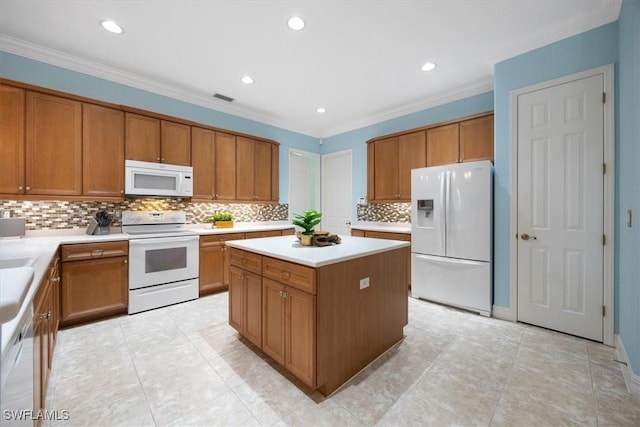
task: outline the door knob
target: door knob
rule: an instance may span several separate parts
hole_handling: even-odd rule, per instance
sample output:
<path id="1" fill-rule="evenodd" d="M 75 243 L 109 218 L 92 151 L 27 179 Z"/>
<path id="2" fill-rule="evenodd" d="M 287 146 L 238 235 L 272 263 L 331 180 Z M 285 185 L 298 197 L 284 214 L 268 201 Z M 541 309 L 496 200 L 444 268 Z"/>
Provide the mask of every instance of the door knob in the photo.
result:
<path id="1" fill-rule="evenodd" d="M 532 239 L 533 240 L 537 240 L 537 237 L 535 236 L 530 235 L 526 233 L 521 235 L 522 240 L 526 240 L 525 241 Z"/>

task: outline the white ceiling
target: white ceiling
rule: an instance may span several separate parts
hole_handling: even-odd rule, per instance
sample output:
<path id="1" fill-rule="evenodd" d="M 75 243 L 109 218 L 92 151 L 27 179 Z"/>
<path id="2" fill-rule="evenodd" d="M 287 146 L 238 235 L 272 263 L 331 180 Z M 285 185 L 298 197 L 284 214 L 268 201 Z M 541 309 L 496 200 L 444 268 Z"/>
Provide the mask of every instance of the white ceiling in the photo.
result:
<path id="1" fill-rule="evenodd" d="M 493 65 L 497 62 L 618 19 L 622 0 L 540 0 L 302 1 L 119 1 L 1 0 L 0 5 L 0 49 L 112 80 L 218 110 L 316 137 L 325 137 L 493 89 Z M 126 32 L 119 36 L 105 32 L 98 23 L 104 19 L 116 20 Z M 300 14 L 308 25 L 297 33 L 285 26 L 289 17 Z M 426 60 L 438 63 L 436 70 L 426 73 L 419 69 Z M 217 92 L 236 99 L 231 104 L 211 97 Z M 256 83 L 247 86 L 239 81 L 244 74 L 252 75 Z M 328 110 L 322 115 L 315 111 L 320 105 Z"/>

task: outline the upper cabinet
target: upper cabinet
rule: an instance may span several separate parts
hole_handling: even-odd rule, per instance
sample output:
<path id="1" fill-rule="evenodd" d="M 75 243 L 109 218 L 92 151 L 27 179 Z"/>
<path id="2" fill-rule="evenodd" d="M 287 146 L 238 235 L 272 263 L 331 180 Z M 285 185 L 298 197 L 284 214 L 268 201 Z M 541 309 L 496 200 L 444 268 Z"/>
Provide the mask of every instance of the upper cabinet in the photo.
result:
<path id="1" fill-rule="evenodd" d="M 191 152 L 193 171 L 193 199 L 206 200 L 213 200 L 215 193 L 215 132 L 211 130 L 197 127 L 192 127 L 191 132 Z"/>
<path id="2" fill-rule="evenodd" d="M 411 169 L 426 166 L 426 139 L 424 130 L 410 133 L 371 141 L 368 146 L 368 198 L 373 201 L 394 201 L 410 199 L 411 175 Z"/>
<path id="3" fill-rule="evenodd" d="M 124 193 L 124 174 L 119 172 L 124 169 L 124 113 L 119 110 L 91 104 L 83 104 L 82 146 L 83 158 L 83 194 L 91 196 L 110 197 L 122 197 Z"/>
<path id="4" fill-rule="evenodd" d="M 25 194 L 36 195 L 82 195 L 82 103 L 69 99 L 36 92 L 27 91 L 26 98 L 26 181 Z"/>
<path id="5" fill-rule="evenodd" d="M 384 202 L 407 201 L 411 200 L 411 170 L 416 168 L 449 164 L 468 161 L 485 160 L 493 160 L 493 113 L 488 113 L 461 120 L 447 123 L 431 125 L 427 127 L 389 136 L 378 138 L 368 141 L 367 150 L 367 198 L 373 202 Z"/>
<path id="6" fill-rule="evenodd" d="M 219 200 L 236 200 L 236 173 L 238 166 L 236 152 L 236 136 L 226 133 L 216 132 L 215 149 L 215 195 L 214 199 Z"/>
<path id="7" fill-rule="evenodd" d="M 272 151 L 271 144 L 267 142 L 253 140 L 243 137 L 236 137 L 236 144 L 237 165 L 236 176 L 236 193 L 237 200 L 250 201 L 268 201 L 272 200 Z"/>
<path id="8" fill-rule="evenodd" d="M 126 159 L 154 162 L 191 166 L 191 126 L 132 113 L 126 113 L 125 137 L 126 141 Z"/>
<path id="9" fill-rule="evenodd" d="M 25 89 L 0 85 L 0 141 L 1 145 L 0 166 L 0 194 L 23 194 L 25 186 L 25 141 L 24 137 L 25 115 Z"/>

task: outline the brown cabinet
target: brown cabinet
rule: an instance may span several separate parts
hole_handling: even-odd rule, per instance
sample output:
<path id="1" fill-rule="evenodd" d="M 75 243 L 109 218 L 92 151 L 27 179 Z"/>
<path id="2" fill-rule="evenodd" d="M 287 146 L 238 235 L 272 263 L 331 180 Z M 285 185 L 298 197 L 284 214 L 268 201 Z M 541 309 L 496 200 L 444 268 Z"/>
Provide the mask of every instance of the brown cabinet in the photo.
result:
<path id="1" fill-rule="evenodd" d="M 246 232 L 245 234 L 245 239 L 260 238 L 269 237 L 282 236 L 282 230 L 267 230 L 265 231 Z"/>
<path id="2" fill-rule="evenodd" d="M 215 188 L 214 199 L 219 200 L 236 200 L 236 172 L 237 168 L 236 159 L 236 136 L 224 133 L 216 132 L 215 143 L 215 166 L 214 170 L 215 176 Z"/>
<path id="3" fill-rule="evenodd" d="M 411 201 L 411 170 L 416 168 L 449 164 L 466 161 L 493 160 L 493 113 L 483 113 L 483 114 L 452 122 L 432 125 L 427 127 L 371 140 L 367 144 L 367 198 L 373 202 Z"/>
<path id="4" fill-rule="evenodd" d="M 26 179 L 25 194 L 34 195 L 82 195 L 82 103 L 65 98 L 34 92 L 26 91 Z"/>
<path id="5" fill-rule="evenodd" d="M 125 122 L 125 143 L 127 159 L 151 162 L 158 162 L 191 166 L 191 126 L 132 113 L 126 113 Z"/>
<path id="6" fill-rule="evenodd" d="M 123 241 L 112 242 L 66 245 L 62 245 L 61 323 L 66 326 L 72 324 L 103 318 L 127 312 L 128 298 L 128 241 Z"/>
<path id="7" fill-rule="evenodd" d="M 208 235 L 204 235 L 200 236 L 199 268 L 199 294 L 201 296 L 228 289 L 229 283 L 229 255 L 228 248 L 225 247 L 225 241 L 230 240 L 244 239 L 244 233 L 224 233 L 226 234 Z"/>
<path id="8" fill-rule="evenodd" d="M 493 143 L 494 135 L 493 114 L 491 114 L 442 126 L 427 130 L 427 166 L 433 166 L 472 161 L 485 160 L 493 160 Z"/>
<path id="9" fill-rule="evenodd" d="M 358 237 L 380 238 L 381 239 L 395 240 L 406 241 L 411 242 L 411 234 L 391 232 L 367 230 L 351 229 L 351 236 Z M 411 263 L 410 250 L 409 248 L 407 259 L 407 274 L 408 288 L 411 289 Z"/>
<path id="10" fill-rule="evenodd" d="M 83 104 L 83 130 L 82 134 L 83 170 L 82 174 L 83 180 L 83 194 L 88 196 L 111 197 L 124 197 L 124 144 L 124 113 L 118 110 L 101 106 L 89 104 Z"/>
<path id="11" fill-rule="evenodd" d="M 411 133 L 382 139 L 370 142 L 368 148 L 368 173 L 373 173 L 373 178 L 368 180 L 368 184 L 374 187 L 368 191 L 369 198 L 373 201 L 386 201 L 409 200 L 411 196 L 411 169 L 426 166 L 426 139 L 424 130 Z"/>
<path id="12" fill-rule="evenodd" d="M 45 409 L 48 381 L 52 366 L 53 357 L 59 321 L 59 294 L 60 290 L 59 263 L 59 258 L 56 254 L 42 280 L 34 297 L 33 304 L 34 313 L 33 322 L 34 344 L 34 406 L 36 411 Z"/>
<path id="13" fill-rule="evenodd" d="M 23 194 L 25 190 L 25 111 L 25 90 L 4 85 L 0 85 L 0 142 L 1 146 L 0 165 L 0 194 Z"/>
<path id="14" fill-rule="evenodd" d="M 262 320 L 261 316 L 262 296 L 262 279 L 259 274 L 254 273 L 234 265 L 229 266 L 230 279 L 229 288 L 229 323 L 233 327 L 246 338 L 258 347 L 262 347 Z"/>
<path id="15" fill-rule="evenodd" d="M 236 196 L 237 200 L 250 201 L 272 201 L 272 144 L 261 141 L 256 141 L 243 137 L 236 137 L 236 144 L 237 165 L 236 176 Z"/>
<path id="16" fill-rule="evenodd" d="M 211 130 L 197 127 L 192 127 L 191 132 L 191 154 L 193 170 L 193 200 L 213 200 L 215 195 L 215 132 Z"/>
<path id="17" fill-rule="evenodd" d="M 310 387 L 315 387 L 315 296 L 275 281 L 264 277 L 263 282 L 262 333 L 263 344 L 261 349 L 276 361 L 281 364 L 298 378 Z"/>

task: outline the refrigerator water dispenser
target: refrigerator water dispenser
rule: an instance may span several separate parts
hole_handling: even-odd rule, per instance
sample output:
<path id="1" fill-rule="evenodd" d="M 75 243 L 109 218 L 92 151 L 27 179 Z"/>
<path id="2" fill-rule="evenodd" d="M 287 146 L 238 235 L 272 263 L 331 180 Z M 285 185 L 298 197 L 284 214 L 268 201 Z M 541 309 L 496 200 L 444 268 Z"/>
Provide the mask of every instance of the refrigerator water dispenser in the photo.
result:
<path id="1" fill-rule="evenodd" d="M 418 215 L 417 215 L 419 227 L 433 227 L 433 211 L 434 203 L 433 199 L 417 199 L 417 205 Z"/>

